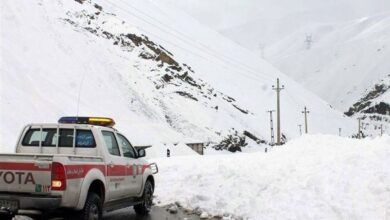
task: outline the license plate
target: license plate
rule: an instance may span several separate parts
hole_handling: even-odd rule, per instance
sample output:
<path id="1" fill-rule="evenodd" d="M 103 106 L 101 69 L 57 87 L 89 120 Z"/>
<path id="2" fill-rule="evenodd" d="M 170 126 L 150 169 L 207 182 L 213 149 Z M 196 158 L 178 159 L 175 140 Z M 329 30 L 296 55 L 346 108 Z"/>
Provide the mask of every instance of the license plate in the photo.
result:
<path id="1" fill-rule="evenodd" d="M 18 210 L 18 201 L 12 200 L 1 200 L 0 198 L 0 208 L 3 209 L 4 209 L 15 212 L 14 211 Z"/>

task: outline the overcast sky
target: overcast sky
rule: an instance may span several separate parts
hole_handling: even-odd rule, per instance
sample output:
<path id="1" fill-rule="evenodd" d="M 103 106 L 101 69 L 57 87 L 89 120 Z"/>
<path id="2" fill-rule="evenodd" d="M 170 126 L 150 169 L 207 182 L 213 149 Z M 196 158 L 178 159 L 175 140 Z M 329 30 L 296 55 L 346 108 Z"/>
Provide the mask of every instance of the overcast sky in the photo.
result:
<path id="1" fill-rule="evenodd" d="M 153 0 L 155 1 L 164 2 L 177 6 L 196 18 L 201 22 L 215 29 L 220 30 L 236 26 L 260 19 L 276 19 L 298 14 L 308 14 L 307 19 L 317 19 L 320 21 L 348 20 L 367 16 L 387 11 L 390 11 L 390 0 Z"/>

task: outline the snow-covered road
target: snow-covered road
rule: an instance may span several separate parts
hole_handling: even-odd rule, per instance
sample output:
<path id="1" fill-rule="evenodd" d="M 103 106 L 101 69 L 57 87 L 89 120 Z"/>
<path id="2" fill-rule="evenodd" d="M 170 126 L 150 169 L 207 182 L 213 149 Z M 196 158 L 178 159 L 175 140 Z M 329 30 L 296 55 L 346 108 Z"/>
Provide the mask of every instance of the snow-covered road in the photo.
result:
<path id="1" fill-rule="evenodd" d="M 316 135 L 307 136 L 291 141 L 287 145 L 275 148 L 268 153 L 243 153 L 231 155 L 192 156 L 167 158 L 154 160 L 159 164 L 160 172 L 157 176 L 157 187 L 155 193 L 161 205 L 177 201 L 186 208 L 199 208 L 210 214 L 217 215 L 230 214 L 248 219 L 371 219 L 390 220 L 390 136 L 385 136 L 381 138 L 361 140 L 342 138 L 336 136 Z"/>

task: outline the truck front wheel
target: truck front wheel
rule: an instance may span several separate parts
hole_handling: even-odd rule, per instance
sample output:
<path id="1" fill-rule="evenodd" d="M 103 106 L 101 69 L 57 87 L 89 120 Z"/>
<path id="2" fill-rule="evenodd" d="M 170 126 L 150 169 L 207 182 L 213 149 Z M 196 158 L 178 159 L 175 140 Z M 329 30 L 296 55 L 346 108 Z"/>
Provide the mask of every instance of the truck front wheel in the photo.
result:
<path id="1" fill-rule="evenodd" d="M 142 203 L 139 204 L 134 206 L 134 209 L 137 214 L 141 215 L 145 215 L 149 213 L 152 207 L 153 203 L 153 191 L 154 191 L 152 183 L 148 180 L 147 180 L 144 187 L 144 190 L 142 198 Z"/>
<path id="2" fill-rule="evenodd" d="M 0 214 L 0 219 L 1 219 L 4 220 L 2 219 L 7 220 L 12 220 L 14 217 L 12 215 Z"/>
<path id="3" fill-rule="evenodd" d="M 95 193 L 89 192 L 91 193 L 88 193 L 87 199 L 84 207 L 82 211 L 79 213 L 78 218 L 80 220 L 101 220 L 102 218 L 102 202 L 100 197 Z"/>

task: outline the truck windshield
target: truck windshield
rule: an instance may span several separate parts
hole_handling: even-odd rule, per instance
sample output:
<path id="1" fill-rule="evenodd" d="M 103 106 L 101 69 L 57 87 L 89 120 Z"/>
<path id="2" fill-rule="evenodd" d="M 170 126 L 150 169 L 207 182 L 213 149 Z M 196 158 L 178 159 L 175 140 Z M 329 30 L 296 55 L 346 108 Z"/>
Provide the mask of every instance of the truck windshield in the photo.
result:
<path id="1" fill-rule="evenodd" d="M 135 158 L 137 157 L 137 155 L 135 151 L 129 141 L 122 135 L 118 133 L 117 132 L 118 140 L 118 141 L 122 149 L 122 150 L 124 157 Z"/>
<path id="2" fill-rule="evenodd" d="M 24 146 L 31 146 L 35 147 L 39 146 L 39 142 L 41 141 L 42 146 L 47 147 L 55 147 L 57 142 L 57 137 L 58 137 L 56 128 L 46 128 L 42 129 L 42 134 L 40 128 L 30 128 L 26 133 L 23 139 L 22 144 Z M 90 130 L 86 130 L 76 129 L 76 141 L 75 145 L 79 148 L 91 148 L 96 147 L 95 140 L 91 131 Z M 58 147 L 73 147 L 74 135 L 73 136 L 74 129 L 59 129 L 59 134 Z"/>

